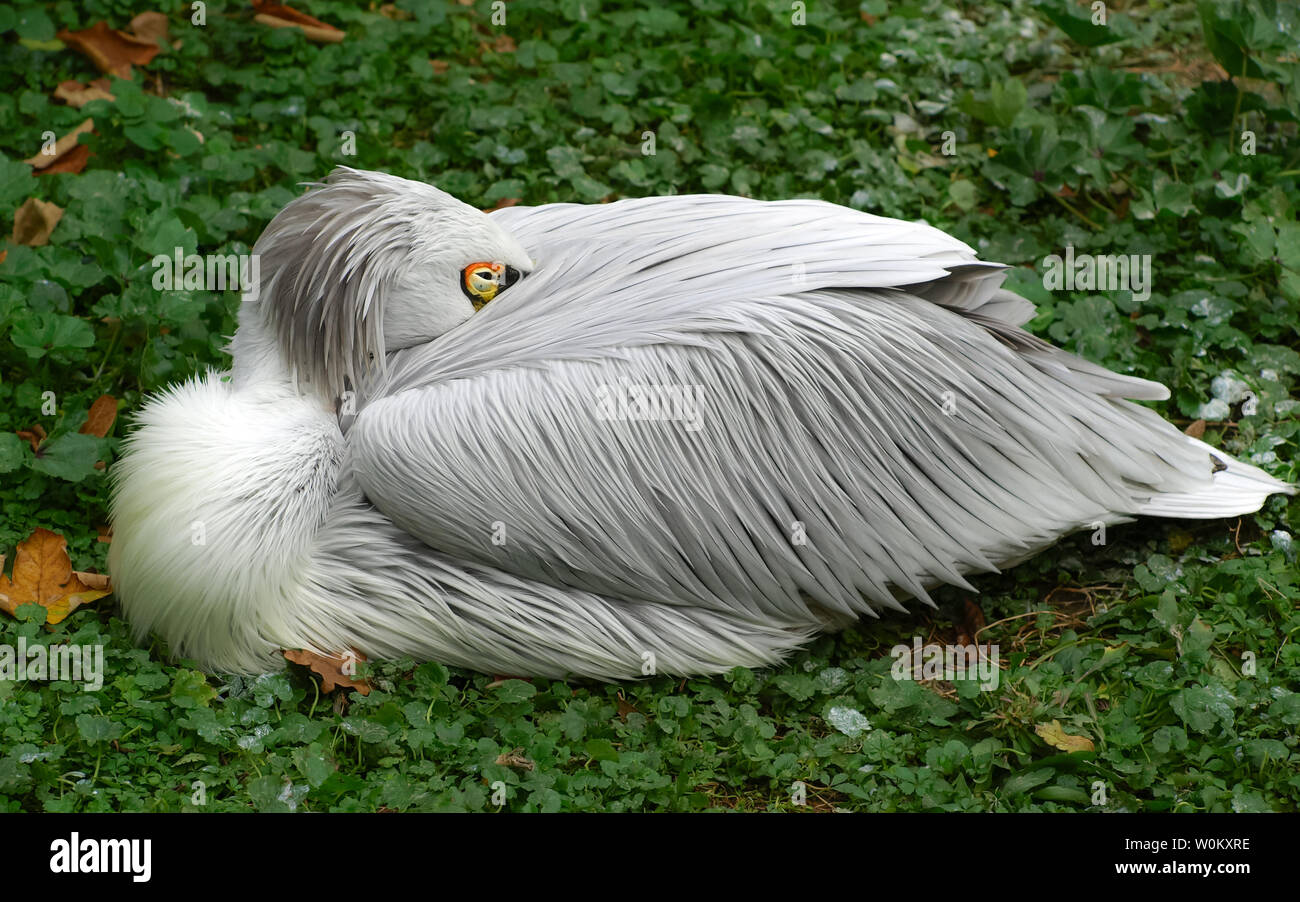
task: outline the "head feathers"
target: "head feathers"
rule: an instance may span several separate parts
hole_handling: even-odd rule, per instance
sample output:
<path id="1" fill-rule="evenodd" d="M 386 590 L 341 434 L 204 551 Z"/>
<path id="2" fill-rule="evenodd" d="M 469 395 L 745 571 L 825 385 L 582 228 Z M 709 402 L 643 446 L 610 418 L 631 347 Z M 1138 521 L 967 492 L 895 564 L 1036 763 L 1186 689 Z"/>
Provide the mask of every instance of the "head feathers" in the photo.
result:
<path id="1" fill-rule="evenodd" d="M 299 383 L 333 400 L 348 387 L 359 387 L 372 371 L 383 370 L 385 349 L 384 311 L 397 292 L 410 291 L 413 285 L 435 292 L 425 271 L 446 244 L 464 235 L 467 216 L 487 218 L 434 186 L 385 174 L 337 167 L 323 183 L 314 183 L 306 194 L 288 204 L 267 227 L 253 249 L 260 256 L 261 280 L 257 294 L 248 296 L 244 302 L 258 305 L 263 319 Z"/>

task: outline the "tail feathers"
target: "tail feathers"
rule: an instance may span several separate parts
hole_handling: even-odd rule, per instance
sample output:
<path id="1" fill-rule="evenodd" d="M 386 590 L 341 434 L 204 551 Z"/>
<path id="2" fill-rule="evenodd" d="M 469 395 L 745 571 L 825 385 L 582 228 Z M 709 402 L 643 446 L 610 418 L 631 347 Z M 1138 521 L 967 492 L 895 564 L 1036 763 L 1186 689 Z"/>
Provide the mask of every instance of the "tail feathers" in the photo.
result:
<path id="1" fill-rule="evenodd" d="M 1223 452 L 1199 440 L 1188 438 L 1195 445 L 1206 452 L 1217 471 L 1213 473 L 1211 483 L 1196 491 L 1155 495 L 1137 511 L 1143 515 L 1188 519 L 1212 519 L 1241 515 L 1258 511 L 1270 495 L 1277 493 L 1296 494 L 1298 486 L 1280 481 L 1254 466 L 1235 459 Z"/>

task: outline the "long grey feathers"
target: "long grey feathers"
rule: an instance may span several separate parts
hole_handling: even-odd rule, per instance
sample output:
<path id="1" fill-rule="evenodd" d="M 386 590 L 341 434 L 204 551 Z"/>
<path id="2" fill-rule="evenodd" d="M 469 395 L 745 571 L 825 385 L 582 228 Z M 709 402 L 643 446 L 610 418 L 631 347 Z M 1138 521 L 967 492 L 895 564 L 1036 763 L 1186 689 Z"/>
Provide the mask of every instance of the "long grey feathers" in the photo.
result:
<path id="1" fill-rule="evenodd" d="M 1210 456 L 1150 411 L 1121 399 L 1166 397 L 1163 386 L 1106 371 L 1041 342 L 1018 328 L 1033 308 L 1001 288 L 999 267 L 977 262 L 969 248 L 930 227 L 897 223 L 812 201 L 765 204 L 733 198 L 687 197 L 628 201 L 601 207 L 513 208 L 496 214 L 538 263 L 535 272 L 461 327 L 430 344 L 394 354 L 347 434 L 349 466 L 366 498 L 418 542 L 405 547 L 420 560 L 452 560 L 484 579 L 522 580 L 516 610 L 479 618 L 501 624 L 598 618 L 599 641 L 568 625 L 577 646 L 565 652 L 553 636 L 534 647 L 532 670 L 627 677 L 648 649 L 689 671 L 768 660 L 822 627 L 838 626 L 941 582 L 965 585 L 964 573 L 998 568 L 1091 523 L 1124 520 L 1162 497 L 1199 498 L 1213 488 Z M 645 418 L 619 401 L 656 394 L 683 402 L 669 418 Z M 433 644 L 434 616 L 427 627 L 411 627 L 403 649 Z"/>

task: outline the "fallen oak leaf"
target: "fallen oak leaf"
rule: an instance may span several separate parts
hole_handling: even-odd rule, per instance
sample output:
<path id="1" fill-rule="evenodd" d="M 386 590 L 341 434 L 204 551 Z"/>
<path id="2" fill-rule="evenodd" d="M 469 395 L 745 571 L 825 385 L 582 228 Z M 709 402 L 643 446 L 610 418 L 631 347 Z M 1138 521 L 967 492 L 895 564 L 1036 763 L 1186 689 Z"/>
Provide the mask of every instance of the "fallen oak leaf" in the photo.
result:
<path id="1" fill-rule="evenodd" d="M 372 688 L 367 681 L 354 679 L 353 675 L 345 673 L 343 668 L 365 661 L 365 657 L 354 650 L 349 657 L 324 656 L 305 650 L 286 650 L 282 653 L 287 660 L 308 667 L 322 678 L 322 691 L 329 694 L 337 687 L 354 689 L 364 695 L 368 695 Z"/>
<path id="2" fill-rule="evenodd" d="M 12 239 L 15 244 L 33 247 L 43 246 L 47 244 L 52 233 L 63 215 L 63 209 L 54 204 L 32 197 L 23 203 L 15 213 Z"/>
<path id="3" fill-rule="evenodd" d="M 324 22 L 290 7 L 267 0 L 251 0 L 255 12 L 254 21 L 272 28 L 299 28 L 308 40 L 319 43 L 339 43 L 345 38 L 345 32 Z"/>
<path id="4" fill-rule="evenodd" d="M 73 107 L 78 109 L 95 100 L 106 100 L 113 103 L 117 98 L 108 89 L 110 84 L 107 79 L 101 78 L 86 84 L 73 80 L 61 82 L 56 89 L 53 96 Z"/>
<path id="5" fill-rule="evenodd" d="M 1073 752 L 1094 751 L 1094 744 L 1087 736 L 1067 734 L 1056 719 L 1049 724 L 1039 724 L 1035 726 L 1035 732 L 1046 742 L 1053 747 L 1066 752 Z"/>
<path id="6" fill-rule="evenodd" d="M 93 131 L 94 127 L 93 119 L 88 118 L 67 134 L 57 140 L 48 154 L 44 148 L 35 155 L 24 162 L 34 167 L 35 174 L 52 174 L 58 172 L 80 172 L 85 166 L 90 154 L 89 147 L 78 143 L 80 134 Z"/>
<path id="7" fill-rule="evenodd" d="M 18 607 L 27 604 L 39 604 L 47 609 L 46 624 L 58 624 L 78 606 L 92 602 L 109 594 L 112 590 L 107 578 L 91 574 L 94 586 L 88 584 L 73 570 L 64 537 L 41 527 L 17 547 L 12 579 L 0 573 L 0 608 L 14 615 Z"/>
<path id="8" fill-rule="evenodd" d="M 110 28 L 106 22 L 100 21 L 90 28 L 74 32 L 63 30 L 57 35 L 60 40 L 87 56 L 100 71 L 127 80 L 132 79 L 132 65 L 145 66 L 157 56 L 161 49 L 156 42 Z"/>

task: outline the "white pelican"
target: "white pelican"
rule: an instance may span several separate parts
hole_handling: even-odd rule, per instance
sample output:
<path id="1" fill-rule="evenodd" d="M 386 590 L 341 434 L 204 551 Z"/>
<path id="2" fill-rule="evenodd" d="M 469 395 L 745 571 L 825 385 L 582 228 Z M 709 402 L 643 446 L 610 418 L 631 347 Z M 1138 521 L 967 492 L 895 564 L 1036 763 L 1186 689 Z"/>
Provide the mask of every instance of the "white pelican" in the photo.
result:
<path id="1" fill-rule="evenodd" d="M 279 649 L 430 659 L 492 673 L 623 679 L 654 671 L 684 675 L 776 663 L 818 631 L 840 627 L 946 582 L 971 589 L 963 575 L 1012 565 L 1076 530 L 1148 515 L 1207 519 L 1244 514 L 1292 487 L 1187 435 L 1132 401 L 1168 398 L 1163 385 L 1105 370 L 1022 331 L 1033 306 L 1001 287 L 1003 271 L 940 230 L 811 200 L 764 202 L 725 196 L 676 196 L 481 212 L 426 184 L 343 167 L 277 214 L 258 241 L 261 282 L 242 299 L 230 373 L 209 372 L 148 401 L 117 468 L 110 567 L 118 598 L 138 635 L 156 630 L 173 651 L 217 672 L 258 673 L 284 665 Z"/>

